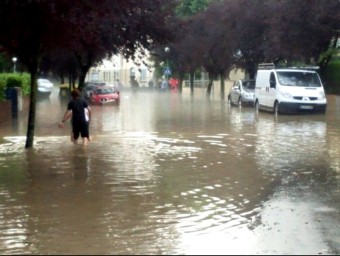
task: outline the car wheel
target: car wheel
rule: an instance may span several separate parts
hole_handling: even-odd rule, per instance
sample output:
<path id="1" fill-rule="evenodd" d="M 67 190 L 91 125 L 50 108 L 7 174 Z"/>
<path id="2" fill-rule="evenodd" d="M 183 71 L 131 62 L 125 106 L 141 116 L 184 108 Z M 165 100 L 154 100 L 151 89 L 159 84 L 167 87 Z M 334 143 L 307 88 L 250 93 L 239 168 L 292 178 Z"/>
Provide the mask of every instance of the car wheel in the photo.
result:
<path id="1" fill-rule="evenodd" d="M 275 102 L 274 107 L 274 114 L 277 116 L 279 113 L 279 103 L 277 102 Z"/>

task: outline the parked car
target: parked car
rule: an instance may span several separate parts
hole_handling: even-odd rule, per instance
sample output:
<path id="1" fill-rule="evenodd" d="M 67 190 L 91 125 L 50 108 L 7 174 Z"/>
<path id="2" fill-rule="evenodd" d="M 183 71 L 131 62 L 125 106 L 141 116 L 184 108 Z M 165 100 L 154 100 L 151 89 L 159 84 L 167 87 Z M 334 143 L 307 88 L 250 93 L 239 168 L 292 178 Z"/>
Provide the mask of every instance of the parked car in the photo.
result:
<path id="1" fill-rule="evenodd" d="M 255 80 L 249 79 L 243 79 L 235 81 L 229 92 L 228 97 L 228 101 L 230 104 L 239 105 L 237 106 L 245 105 L 249 105 L 253 106 L 255 97 L 254 98 L 255 92 Z"/>
<path id="2" fill-rule="evenodd" d="M 48 80 L 49 79 L 40 78 L 38 80 L 37 78 L 38 89 L 38 93 L 42 95 L 47 95 L 48 97 L 51 93 L 54 87 L 53 83 Z"/>
<path id="3" fill-rule="evenodd" d="M 96 87 L 97 86 L 92 84 L 89 84 L 85 85 L 83 92 L 84 90 L 84 98 L 89 99 L 91 95 L 91 94 Z"/>
<path id="4" fill-rule="evenodd" d="M 95 104 L 100 104 L 115 103 L 119 104 L 120 100 L 120 93 L 117 89 L 117 88 L 110 86 L 98 86 L 91 92 L 90 97 L 90 103 Z"/>
<path id="5" fill-rule="evenodd" d="M 84 98 L 89 99 L 92 92 L 97 86 L 106 86 L 106 83 L 105 82 L 95 81 L 88 81 L 90 82 L 85 82 L 84 87 Z"/>

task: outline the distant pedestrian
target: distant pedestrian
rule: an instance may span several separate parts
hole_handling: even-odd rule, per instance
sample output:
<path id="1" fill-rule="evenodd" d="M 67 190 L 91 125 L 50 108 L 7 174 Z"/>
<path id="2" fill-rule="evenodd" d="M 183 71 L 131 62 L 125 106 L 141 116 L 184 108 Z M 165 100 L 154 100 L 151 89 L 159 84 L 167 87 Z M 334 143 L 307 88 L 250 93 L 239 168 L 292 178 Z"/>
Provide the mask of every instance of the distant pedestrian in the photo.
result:
<path id="1" fill-rule="evenodd" d="M 169 83 L 171 91 L 172 90 L 176 90 L 178 89 L 178 85 L 179 83 L 178 79 L 174 78 L 170 78 L 172 79 L 169 79 Z"/>
<path id="2" fill-rule="evenodd" d="M 123 86 L 119 79 L 116 79 L 116 81 L 114 85 L 117 89 L 118 91 L 122 91 L 120 90 L 124 87 Z"/>
<path id="3" fill-rule="evenodd" d="M 91 118 L 91 110 L 88 104 L 85 100 L 80 97 L 82 95 L 78 89 L 74 89 L 71 93 L 72 98 L 69 102 L 67 108 L 65 112 L 62 120 L 59 124 L 59 127 L 63 128 L 66 121 L 71 118 L 72 130 L 71 140 L 72 140 L 74 144 L 77 144 L 79 136 L 81 136 L 83 145 L 87 145 L 88 141 L 90 140 L 89 131 L 89 122 Z"/>
<path id="4" fill-rule="evenodd" d="M 167 80 L 165 79 L 164 78 L 161 84 L 161 89 L 164 90 L 168 90 L 169 88 L 169 84 Z"/>

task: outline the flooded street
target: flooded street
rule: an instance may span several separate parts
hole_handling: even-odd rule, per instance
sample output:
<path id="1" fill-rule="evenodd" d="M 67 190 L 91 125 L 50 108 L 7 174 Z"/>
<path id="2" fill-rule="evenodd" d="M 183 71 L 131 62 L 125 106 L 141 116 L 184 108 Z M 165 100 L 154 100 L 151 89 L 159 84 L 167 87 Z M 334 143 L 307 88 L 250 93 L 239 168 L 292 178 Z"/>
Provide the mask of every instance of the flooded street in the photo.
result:
<path id="1" fill-rule="evenodd" d="M 212 254 L 340 254 L 340 96 L 328 96 L 328 107 L 325 115 L 275 116 L 269 113 L 261 112 L 257 115 L 252 107 L 235 107 L 220 99 L 219 93 L 216 89 L 210 100 L 206 99 L 204 90 L 196 87 L 193 98 L 185 87 L 182 95 L 143 90 L 122 92 L 120 105 L 92 106 L 92 120 L 90 126 L 91 141 L 87 147 L 72 144 L 70 140 L 71 127 L 68 121 L 63 129 L 57 127 L 62 118 L 68 102 L 59 100 L 57 87 L 50 98 L 40 100 L 37 104 L 37 110 L 34 149 L 25 150 L 27 116 L 22 114 L 18 119 L 1 124 L 0 133 L 0 254 Z"/>

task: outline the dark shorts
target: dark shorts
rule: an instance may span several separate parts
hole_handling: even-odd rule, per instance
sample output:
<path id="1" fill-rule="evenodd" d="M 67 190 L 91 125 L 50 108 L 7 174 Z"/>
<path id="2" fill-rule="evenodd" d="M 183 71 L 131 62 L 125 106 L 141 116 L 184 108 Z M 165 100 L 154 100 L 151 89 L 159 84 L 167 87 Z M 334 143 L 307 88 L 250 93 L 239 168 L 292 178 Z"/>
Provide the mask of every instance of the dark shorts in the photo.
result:
<path id="1" fill-rule="evenodd" d="M 78 123 L 71 125 L 73 126 L 72 130 L 73 132 L 73 136 L 75 140 L 79 138 L 80 135 L 83 138 L 89 138 L 89 123 L 87 122 L 85 123 Z"/>

